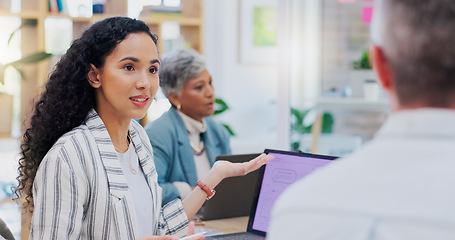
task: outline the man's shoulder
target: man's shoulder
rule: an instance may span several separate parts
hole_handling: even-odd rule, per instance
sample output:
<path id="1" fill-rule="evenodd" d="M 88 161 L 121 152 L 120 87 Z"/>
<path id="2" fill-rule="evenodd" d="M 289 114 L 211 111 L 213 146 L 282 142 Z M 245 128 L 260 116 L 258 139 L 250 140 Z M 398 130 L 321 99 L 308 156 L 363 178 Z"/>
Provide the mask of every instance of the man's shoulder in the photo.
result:
<path id="1" fill-rule="evenodd" d="M 366 175 L 376 174 L 373 166 L 369 167 L 365 162 L 364 156 L 368 154 L 368 150 L 362 150 L 348 156 L 339 158 L 330 163 L 330 164 L 316 170 L 293 184 L 286 189 L 281 198 L 286 200 L 281 206 L 289 206 L 293 204 L 300 206 L 307 204 L 310 206 L 316 206 L 329 205 L 333 203 L 340 203 L 341 199 L 352 197 L 352 195 L 348 197 L 345 195 L 357 192 L 362 195 L 362 191 L 357 191 L 365 187 L 366 182 L 362 179 Z"/>

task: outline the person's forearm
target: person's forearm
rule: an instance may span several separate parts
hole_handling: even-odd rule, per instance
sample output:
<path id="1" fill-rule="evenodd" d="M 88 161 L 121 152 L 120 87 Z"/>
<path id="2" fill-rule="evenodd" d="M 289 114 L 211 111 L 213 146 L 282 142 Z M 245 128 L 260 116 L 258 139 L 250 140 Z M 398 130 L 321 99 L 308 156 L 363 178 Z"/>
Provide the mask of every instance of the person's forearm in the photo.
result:
<path id="1" fill-rule="evenodd" d="M 183 201 L 183 206 L 189 220 L 191 220 L 206 200 L 207 196 L 207 193 L 197 186 Z M 209 173 L 205 179 L 201 180 L 210 190 L 214 189 L 224 178 L 217 170 L 216 168 L 212 168 Z"/>
<path id="2" fill-rule="evenodd" d="M 269 162 L 273 157 L 272 155 L 261 154 L 257 157 L 247 162 L 239 163 L 232 163 L 227 161 L 221 160 L 216 161 L 209 172 L 208 176 L 204 179 L 202 181 L 206 186 L 209 190 L 213 190 L 224 178 L 236 176 L 243 176 L 251 172 L 256 170 L 260 167 Z M 188 197 L 183 200 L 183 207 L 187 215 L 187 218 L 191 220 L 203 204 L 207 197 L 207 193 L 198 186 L 192 191 Z"/>

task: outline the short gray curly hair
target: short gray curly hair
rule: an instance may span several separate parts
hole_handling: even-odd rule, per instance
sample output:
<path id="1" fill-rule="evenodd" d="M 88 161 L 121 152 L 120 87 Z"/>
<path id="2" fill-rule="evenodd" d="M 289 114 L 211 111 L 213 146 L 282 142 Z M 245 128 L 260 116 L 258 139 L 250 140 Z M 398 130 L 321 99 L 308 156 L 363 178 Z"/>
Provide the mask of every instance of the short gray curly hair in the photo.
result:
<path id="1" fill-rule="evenodd" d="M 178 95 L 180 95 L 182 89 L 187 80 L 195 77 L 201 73 L 206 67 L 205 58 L 193 49 L 188 50 L 178 50 L 164 55 L 161 61 L 159 72 L 160 86 L 165 96 L 168 97 L 168 93 L 172 92 Z"/>

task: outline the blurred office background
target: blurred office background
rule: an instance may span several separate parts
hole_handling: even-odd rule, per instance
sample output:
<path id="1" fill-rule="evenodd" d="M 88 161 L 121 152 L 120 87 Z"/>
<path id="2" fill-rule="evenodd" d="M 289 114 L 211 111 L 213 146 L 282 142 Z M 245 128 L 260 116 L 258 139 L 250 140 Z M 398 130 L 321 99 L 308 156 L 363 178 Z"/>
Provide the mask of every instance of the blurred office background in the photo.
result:
<path id="1" fill-rule="evenodd" d="M 21 223 L 20 213 L 15 204 L 10 201 L 11 195 L 10 186 L 15 184 L 20 135 L 23 131 L 33 100 L 45 82 L 48 72 L 74 39 L 90 24 L 105 17 L 119 15 L 143 19 L 160 38 L 159 43 L 160 54 L 181 48 L 193 48 L 205 55 L 209 71 L 213 76 L 216 96 L 228 105 L 229 109 L 215 116 L 216 120 L 229 126 L 235 134 L 231 139 L 233 153 L 249 153 L 262 151 L 266 148 L 301 151 L 342 156 L 354 151 L 371 138 L 388 115 L 388 104 L 376 81 L 376 77 L 368 63 L 367 54 L 369 25 L 374 8 L 372 0 L 234 0 L 228 1 L 214 0 L 32 0 L 0 0 L 0 81 L 0 218 L 5 219 L 19 240 Z M 171 106 L 160 92 L 143 122 L 153 121 Z M 30 55 L 36 57 L 29 63 L 13 63 Z"/>

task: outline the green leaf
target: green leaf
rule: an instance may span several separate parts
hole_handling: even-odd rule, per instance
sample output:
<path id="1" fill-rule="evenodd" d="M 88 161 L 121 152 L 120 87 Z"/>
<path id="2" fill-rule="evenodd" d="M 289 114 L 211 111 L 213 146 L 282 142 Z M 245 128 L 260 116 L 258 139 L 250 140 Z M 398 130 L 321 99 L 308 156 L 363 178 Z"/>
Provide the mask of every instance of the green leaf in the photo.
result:
<path id="1" fill-rule="evenodd" d="M 307 117 L 308 113 L 312 111 L 313 109 L 311 108 L 304 111 L 299 111 L 298 109 L 292 108 L 291 109 L 291 117 L 294 117 L 295 121 L 292 121 L 291 126 L 291 130 L 300 134 L 311 133 L 311 132 L 314 122 L 310 124 L 305 125 L 305 117 Z M 332 133 L 333 131 L 334 120 L 333 115 L 327 112 L 324 112 L 322 116 L 322 122 L 321 133 Z"/>
<path id="2" fill-rule="evenodd" d="M 365 49 L 362 53 L 361 59 L 352 63 L 354 69 L 370 69 L 372 68 L 370 64 L 368 51 L 366 50 Z"/>
<path id="3" fill-rule="evenodd" d="M 235 134 L 231 127 L 225 124 L 221 124 L 224 126 L 231 136 L 235 136 Z"/>
<path id="4" fill-rule="evenodd" d="M 321 133 L 332 133 L 333 131 L 334 119 L 332 115 L 332 114 L 325 112 L 322 117 L 322 122 Z"/>
<path id="5" fill-rule="evenodd" d="M 1 64 L 0 65 L 0 85 L 3 85 L 5 80 L 4 78 L 6 66 Z"/>
<path id="6" fill-rule="evenodd" d="M 26 79 L 24 71 L 21 69 L 21 65 L 24 64 L 30 64 L 37 63 L 48 58 L 52 56 L 52 54 L 44 52 L 39 52 L 27 56 L 21 59 L 8 63 L 4 65 L 0 65 L 0 83 L 4 85 L 4 77 L 5 69 L 10 66 L 14 68 L 20 75 L 22 79 Z"/>
<path id="7" fill-rule="evenodd" d="M 312 109 L 312 108 L 302 111 L 297 110 L 299 109 L 291 108 L 291 116 L 295 118 L 295 121 L 292 122 L 291 127 L 292 130 L 302 134 L 305 133 L 310 133 L 313 124 L 305 125 L 305 121 L 304 123 L 305 118 Z"/>
<path id="8" fill-rule="evenodd" d="M 22 80 L 25 80 L 26 79 L 25 74 L 25 73 L 22 69 L 17 66 L 12 66 L 20 75 Z"/>
<path id="9" fill-rule="evenodd" d="M 304 115 L 300 111 L 296 109 L 291 107 L 291 111 L 292 117 L 293 115 L 296 119 L 296 122 L 301 123 L 303 122 Z"/>
<path id="10" fill-rule="evenodd" d="M 6 65 L 0 65 L 0 84 L 3 85 L 5 80 L 4 75 L 5 75 L 5 71 L 8 66 Z M 25 79 L 25 75 L 24 71 L 17 66 L 10 66 L 12 67 L 20 74 L 21 78 L 21 79 Z"/>
<path id="11" fill-rule="evenodd" d="M 300 142 L 299 141 L 295 141 L 291 143 L 291 147 L 293 151 L 296 151 L 300 149 Z"/>
<path id="12" fill-rule="evenodd" d="M 227 110 L 228 109 L 229 109 L 228 105 L 221 99 L 217 98 L 215 100 L 215 104 L 216 108 L 213 115 L 217 115 Z"/>
<path id="13" fill-rule="evenodd" d="M 217 115 L 220 114 L 230 108 L 228 106 L 222 99 L 216 98 L 215 100 L 215 104 L 216 108 L 213 115 Z M 226 124 L 221 124 L 224 126 L 231 136 L 235 136 L 235 134 L 231 127 Z"/>
<path id="14" fill-rule="evenodd" d="M 50 53 L 43 52 L 39 52 L 27 56 L 21 59 L 14 61 L 10 63 L 6 64 L 6 66 L 17 66 L 21 64 L 26 64 L 37 63 L 48 58 L 52 56 L 52 54 Z"/>
<path id="15" fill-rule="evenodd" d="M 23 27 L 28 26 L 33 26 L 31 27 L 37 26 L 37 20 L 35 19 L 25 19 L 21 25 L 10 34 L 7 44 L 9 46 L 12 39 L 15 34 Z"/>

